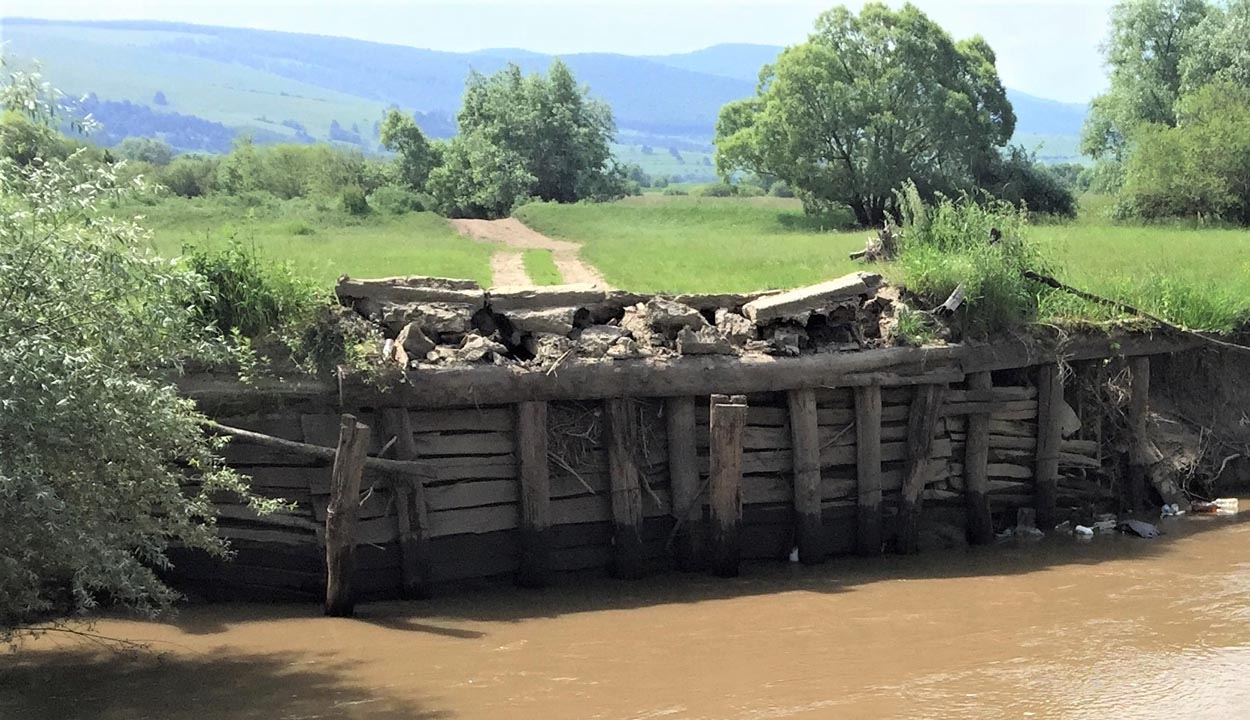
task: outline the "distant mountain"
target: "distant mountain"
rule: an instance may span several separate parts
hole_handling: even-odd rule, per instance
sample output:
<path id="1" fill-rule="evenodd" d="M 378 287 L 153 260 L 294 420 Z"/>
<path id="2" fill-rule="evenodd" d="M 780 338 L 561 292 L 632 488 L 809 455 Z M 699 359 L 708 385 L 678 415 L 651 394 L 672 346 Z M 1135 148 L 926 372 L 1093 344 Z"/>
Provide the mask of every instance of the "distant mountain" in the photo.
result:
<path id="1" fill-rule="evenodd" d="M 471 71 L 491 73 L 514 61 L 528 72 L 546 68 L 553 56 L 520 49 L 488 49 L 470 53 L 453 53 L 325 36 L 161 22 L 75 22 L 3 18 L 0 23 L 6 54 L 21 61 L 38 60 L 51 83 L 73 95 L 93 94 L 100 101 L 146 106 L 154 113 L 176 114 L 254 133 L 259 138 L 299 142 L 330 139 L 331 125 L 344 129 L 336 138 L 360 138 L 366 150 L 376 149 L 376 124 L 392 105 L 418 114 L 418 123 L 435 138 L 451 136 L 465 81 Z M 776 46 L 737 44 L 716 46 L 689 53 L 646 57 L 593 53 L 562 56 L 579 80 L 613 107 L 623 143 L 698 152 L 710 149 L 715 120 L 722 104 L 753 95 L 759 70 L 782 50 Z M 1013 92 L 1020 132 L 1052 136 L 1078 133 L 1085 109 Z M 163 128 L 158 134 L 182 149 L 203 149 L 206 141 L 202 125 L 183 141 L 178 122 L 157 123 L 147 116 L 143 128 Z M 144 114 L 132 107 L 115 118 L 138 118 Z M 109 138 L 125 136 L 130 127 L 110 128 Z M 153 102 L 159 92 L 164 103 Z"/>

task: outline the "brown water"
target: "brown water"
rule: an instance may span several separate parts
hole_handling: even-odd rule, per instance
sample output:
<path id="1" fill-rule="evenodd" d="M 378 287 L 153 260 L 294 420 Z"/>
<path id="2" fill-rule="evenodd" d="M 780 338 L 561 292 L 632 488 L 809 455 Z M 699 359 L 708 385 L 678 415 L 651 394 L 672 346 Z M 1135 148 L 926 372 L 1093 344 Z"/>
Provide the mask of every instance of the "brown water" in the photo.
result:
<path id="1" fill-rule="evenodd" d="M 1224 519 L 1184 518 L 1163 523 L 1168 535 L 1155 541 L 1104 535 L 1085 545 L 1071 540 L 906 558 L 834 562 L 818 568 L 754 565 L 737 581 L 674 574 L 636 583 L 597 581 L 541 592 L 506 591 L 420 603 L 366 605 L 359 620 L 324 619 L 310 606 L 223 605 L 188 608 L 170 625 L 110 620 L 97 625 L 100 633 L 151 642 L 151 652 L 126 657 L 68 638 L 43 638 L 0 663 L 0 718 L 265 718 L 689 718 L 759 720 L 775 718 L 1233 718 L 1250 716 L 1250 525 Z"/>

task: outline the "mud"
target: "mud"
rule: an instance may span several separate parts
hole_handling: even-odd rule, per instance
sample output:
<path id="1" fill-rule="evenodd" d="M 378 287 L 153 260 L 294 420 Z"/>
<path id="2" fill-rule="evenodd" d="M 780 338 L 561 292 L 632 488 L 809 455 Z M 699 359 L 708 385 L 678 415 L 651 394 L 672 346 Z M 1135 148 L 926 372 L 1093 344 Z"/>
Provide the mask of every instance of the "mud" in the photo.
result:
<path id="1" fill-rule="evenodd" d="M 423 603 L 365 605 L 356 620 L 324 619 L 314 606 L 217 605 L 186 608 L 173 623 L 102 620 L 98 633 L 150 642 L 150 652 L 118 656 L 77 638 L 45 636 L 0 664 L 0 718 L 49 718 L 704 718 L 733 719 L 861 717 L 938 718 L 1239 718 L 1250 705 L 1250 564 L 1244 560 L 1250 525 L 1233 518 L 1185 517 L 1161 522 L 1167 535 L 1154 541 L 1110 534 L 1082 544 L 1068 537 L 963 552 L 833 563 L 818 567 L 750 566 L 739 580 L 671 575 L 637 582 L 579 581 L 541 592 L 502 591 Z"/>

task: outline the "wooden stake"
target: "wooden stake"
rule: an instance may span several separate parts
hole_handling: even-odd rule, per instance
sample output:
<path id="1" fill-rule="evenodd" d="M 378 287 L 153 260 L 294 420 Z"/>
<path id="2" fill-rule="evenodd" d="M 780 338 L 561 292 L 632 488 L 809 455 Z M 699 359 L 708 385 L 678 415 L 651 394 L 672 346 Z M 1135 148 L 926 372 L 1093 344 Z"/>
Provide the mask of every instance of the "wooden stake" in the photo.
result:
<path id="1" fill-rule="evenodd" d="M 523 402 L 516 405 L 516 445 L 519 464 L 520 499 L 520 565 L 516 578 L 517 585 L 533 588 L 544 587 L 550 582 L 550 476 L 548 456 L 547 409 L 546 402 Z"/>
<path id="2" fill-rule="evenodd" d="M 614 552 L 612 572 L 616 578 L 635 579 L 642 577 L 645 569 L 643 556 L 641 475 L 635 458 L 638 445 L 637 425 L 632 401 L 625 399 L 610 399 L 605 401 L 611 503 L 614 531 Z"/>
<path id="3" fill-rule="evenodd" d="M 399 535 L 403 595 L 404 599 L 425 599 L 431 596 L 431 562 L 429 544 L 429 524 L 423 484 L 419 479 L 396 477 L 393 487 L 396 504 L 397 527 Z M 410 414 L 406 409 L 390 408 L 382 410 L 382 419 L 384 435 L 396 437 L 395 448 L 396 457 L 402 461 L 416 460 L 419 455 L 413 433 Z"/>
<path id="4" fill-rule="evenodd" d="M 881 388 L 878 384 L 855 388 L 858 496 L 857 525 L 857 552 L 862 555 L 878 555 L 882 552 L 883 536 L 881 422 L 882 409 Z"/>
<path id="5" fill-rule="evenodd" d="M 967 417 L 967 431 L 964 468 L 965 480 L 965 495 L 967 506 L 967 534 L 970 544 L 977 545 L 989 544 L 995 540 L 988 496 L 989 483 L 988 470 L 990 417 L 986 414 L 974 414 Z M 993 385 L 990 372 L 978 372 L 967 375 L 968 390 L 990 390 Z"/>
<path id="6" fill-rule="evenodd" d="M 673 514 L 678 525 L 674 542 L 674 550 L 678 567 L 686 572 L 702 568 L 705 531 L 696 439 L 695 401 L 693 397 L 673 397 L 665 401 L 669 463 L 669 474 L 672 491 Z"/>
<path id="7" fill-rule="evenodd" d="M 1060 410 L 1064 402 L 1064 391 L 1060 367 L 1054 363 L 1038 366 L 1038 421 L 1035 471 L 1036 491 L 1036 526 L 1046 533 L 1054 528 L 1059 474 L 1059 463 L 1062 440 L 1062 430 Z"/>
<path id="8" fill-rule="evenodd" d="M 355 566 L 355 531 L 361 480 L 371 432 L 367 426 L 357 422 L 353 415 L 344 414 L 341 419 L 340 435 L 330 485 L 331 493 L 326 520 L 326 545 L 327 579 L 325 615 L 348 618 L 353 614 L 355 601 L 352 583 Z"/>
<path id="9" fill-rule="evenodd" d="M 910 409 L 907 446 L 907 463 L 904 476 L 900 514 L 900 534 L 898 549 L 900 553 L 910 554 L 919 551 L 919 530 L 923 488 L 929 478 L 930 458 L 936 426 L 941 414 L 945 385 L 929 385 L 917 386 Z"/>
<path id="10" fill-rule="evenodd" d="M 824 559 L 821 506 L 821 472 L 816 395 L 813 389 L 808 388 L 790 391 L 788 395 L 789 415 L 791 428 L 794 475 L 794 502 L 796 521 L 796 538 L 800 563 L 811 565 L 819 563 Z"/>
<path id="11" fill-rule="evenodd" d="M 1130 397 L 1127 415 L 1130 440 L 1128 483 L 1126 498 L 1129 510 L 1134 512 L 1144 509 L 1147 501 L 1147 469 L 1149 452 L 1148 419 L 1150 379 L 1150 362 L 1148 357 L 1142 356 L 1129 359 L 1130 379 Z"/>
<path id="12" fill-rule="evenodd" d="M 711 572 L 720 577 L 734 577 L 738 575 L 741 555 L 740 538 L 742 509 L 741 496 L 742 461 L 742 437 L 745 426 L 747 406 L 745 396 L 712 395 L 710 402 L 709 439 L 709 485 L 711 530 L 709 555 Z"/>

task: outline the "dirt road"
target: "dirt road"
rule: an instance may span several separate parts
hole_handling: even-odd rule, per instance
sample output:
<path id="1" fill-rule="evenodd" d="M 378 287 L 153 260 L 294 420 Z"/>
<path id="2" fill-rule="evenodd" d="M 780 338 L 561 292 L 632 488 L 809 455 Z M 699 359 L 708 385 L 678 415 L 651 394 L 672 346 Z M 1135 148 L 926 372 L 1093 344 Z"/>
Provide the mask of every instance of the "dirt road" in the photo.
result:
<path id="1" fill-rule="evenodd" d="M 579 255 L 580 247 L 577 243 L 555 240 L 533 230 L 514 218 L 495 220 L 451 219 L 451 223 L 460 233 L 476 239 L 498 243 L 506 246 L 515 252 L 497 252 L 492 257 L 492 269 L 495 285 L 532 284 L 524 268 L 520 251 L 534 249 L 548 250 L 552 252 L 555 264 L 563 277 L 563 283 L 591 283 L 607 287 L 607 283 L 597 269 L 582 260 Z"/>

